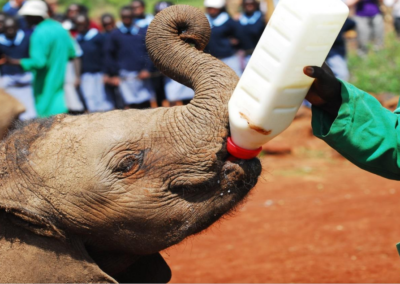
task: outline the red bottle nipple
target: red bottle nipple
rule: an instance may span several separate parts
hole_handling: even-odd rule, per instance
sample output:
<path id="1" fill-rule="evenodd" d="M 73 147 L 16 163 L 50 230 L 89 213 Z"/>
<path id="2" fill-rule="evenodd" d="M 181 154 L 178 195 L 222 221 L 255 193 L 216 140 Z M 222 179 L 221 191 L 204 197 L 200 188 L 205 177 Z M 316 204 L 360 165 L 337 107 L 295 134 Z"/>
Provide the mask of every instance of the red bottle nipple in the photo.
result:
<path id="1" fill-rule="evenodd" d="M 252 159 L 256 157 L 261 153 L 262 149 L 262 147 L 258 148 L 260 149 L 252 150 L 244 149 L 234 144 L 234 143 L 231 138 L 232 137 L 229 137 L 227 143 L 227 149 L 230 154 L 235 157 L 239 159 L 243 159 L 248 160 Z"/>

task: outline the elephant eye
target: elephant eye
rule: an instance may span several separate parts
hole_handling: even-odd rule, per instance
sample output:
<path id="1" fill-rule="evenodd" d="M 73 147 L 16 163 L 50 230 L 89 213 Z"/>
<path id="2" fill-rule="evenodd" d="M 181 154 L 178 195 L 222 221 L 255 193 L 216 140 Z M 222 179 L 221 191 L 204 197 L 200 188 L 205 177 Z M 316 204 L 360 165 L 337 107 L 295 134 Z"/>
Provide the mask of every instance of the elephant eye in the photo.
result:
<path id="1" fill-rule="evenodd" d="M 124 176 L 125 177 L 129 175 L 134 174 L 140 167 L 141 158 L 137 155 L 128 155 L 123 157 L 114 170 L 114 172 L 118 173 Z"/>

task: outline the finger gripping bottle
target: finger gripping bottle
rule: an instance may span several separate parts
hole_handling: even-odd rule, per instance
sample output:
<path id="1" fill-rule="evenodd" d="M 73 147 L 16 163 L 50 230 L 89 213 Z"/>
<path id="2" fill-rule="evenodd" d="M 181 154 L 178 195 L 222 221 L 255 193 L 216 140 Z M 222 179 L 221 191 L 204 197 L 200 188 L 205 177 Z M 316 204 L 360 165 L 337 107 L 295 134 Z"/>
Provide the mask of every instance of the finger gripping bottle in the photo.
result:
<path id="1" fill-rule="evenodd" d="M 241 159 L 250 159 L 256 157 L 261 151 L 261 146 L 284 131 L 292 122 L 314 79 L 305 76 L 302 69 L 306 66 L 322 66 L 349 13 L 348 7 L 340 0 L 281 0 L 277 6 L 243 74 L 229 102 L 229 111 L 231 136 L 228 140 L 228 150 L 231 155 Z"/>

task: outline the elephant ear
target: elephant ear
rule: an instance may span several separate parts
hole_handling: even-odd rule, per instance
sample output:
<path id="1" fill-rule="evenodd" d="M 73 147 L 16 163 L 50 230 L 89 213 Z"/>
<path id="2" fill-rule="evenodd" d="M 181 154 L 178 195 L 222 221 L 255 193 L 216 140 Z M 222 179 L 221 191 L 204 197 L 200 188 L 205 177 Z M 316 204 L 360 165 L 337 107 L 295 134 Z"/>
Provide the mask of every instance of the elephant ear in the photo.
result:
<path id="1" fill-rule="evenodd" d="M 55 238 L 38 235 L 29 230 L 15 225 L 14 222 L 10 221 L 6 213 L 2 212 L 0 215 L 0 283 L 56 283 L 60 282 L 67 283 L 117 283 L 115 279 L 103 272 L 87 253 L 82 243 L 71 239 L 63 241 Z"/>
<path id="2" fill-rule="evenodd" d="M 5 136 L 8 130 L 12 123 L 21 113 L 25 112 L 25 107 L 17 100 L 8 94 L 2 89 L 0 89 L 0 140 Z"/>

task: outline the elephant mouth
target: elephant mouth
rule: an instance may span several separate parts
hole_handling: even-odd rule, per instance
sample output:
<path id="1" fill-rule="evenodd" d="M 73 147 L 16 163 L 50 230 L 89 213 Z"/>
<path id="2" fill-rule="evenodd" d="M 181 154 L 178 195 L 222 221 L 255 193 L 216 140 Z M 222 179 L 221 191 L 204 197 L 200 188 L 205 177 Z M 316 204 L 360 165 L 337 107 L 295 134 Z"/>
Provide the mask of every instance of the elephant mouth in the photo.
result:
<path id="1" fill-rule="evenodd" d="M 262 169 L 260 160 L 256 158 L 251 160 L 231 159 L 225 150 L 223 150 L 217 154 L 219 158 L 214 166 L 207 171 L 210 175 L 208 179 L 196 182 L 195 178 L 191 180 L 186 179 L 187 183 L 174 186 L 169 188 L 170 192 L 183 201 L 186 207 L 184 222 L 179 225 L 182 237 L 196 234 L 206 229 L 225 215 L 235 211 L 236 208 L 245 201 L 250 192 L 255 186 L 261 173 Z"/>
<path id="2" fill-rule="evenodd" d="M 228 211 L 233 208 L 244 199 L 244 198 L 257 183 L 258 179 L 261 174 L 262 169 L 261 165 L 260 160 L 256 158 L 251 160 L 245 160 L 237 159 L 233 160 L 229 158 L 224 162 L 220 174 L 220 181 L 221 181 L 219 190 L 216 192 L 225 204 L 227 201 L 230 208 L 227 208 Z"/>
<path id="3" fill-rule="evenodd" d="M 251 160 L 236 160 L 232 161 L 228 159 L 223 163 L 218 176 L 218 179 L 202 186 L 202 192 L 199 188 L 192 196 L 187 195 L 183 198 L 193 204 L 189 207 L 195 212 L 198 212 L 195 223 L 186 233 L 195 234 L 207 228 L 219 220 L 223 216 L 235 211 L 236 208 L 245 201 L 247 196 L 257 183 L 259 177 L 262 169 L 261 164 L 259 159 L 256 158 Z M 192 223 L 192 219 L 189 223 L 184 224 L 186 225 Z"/>

